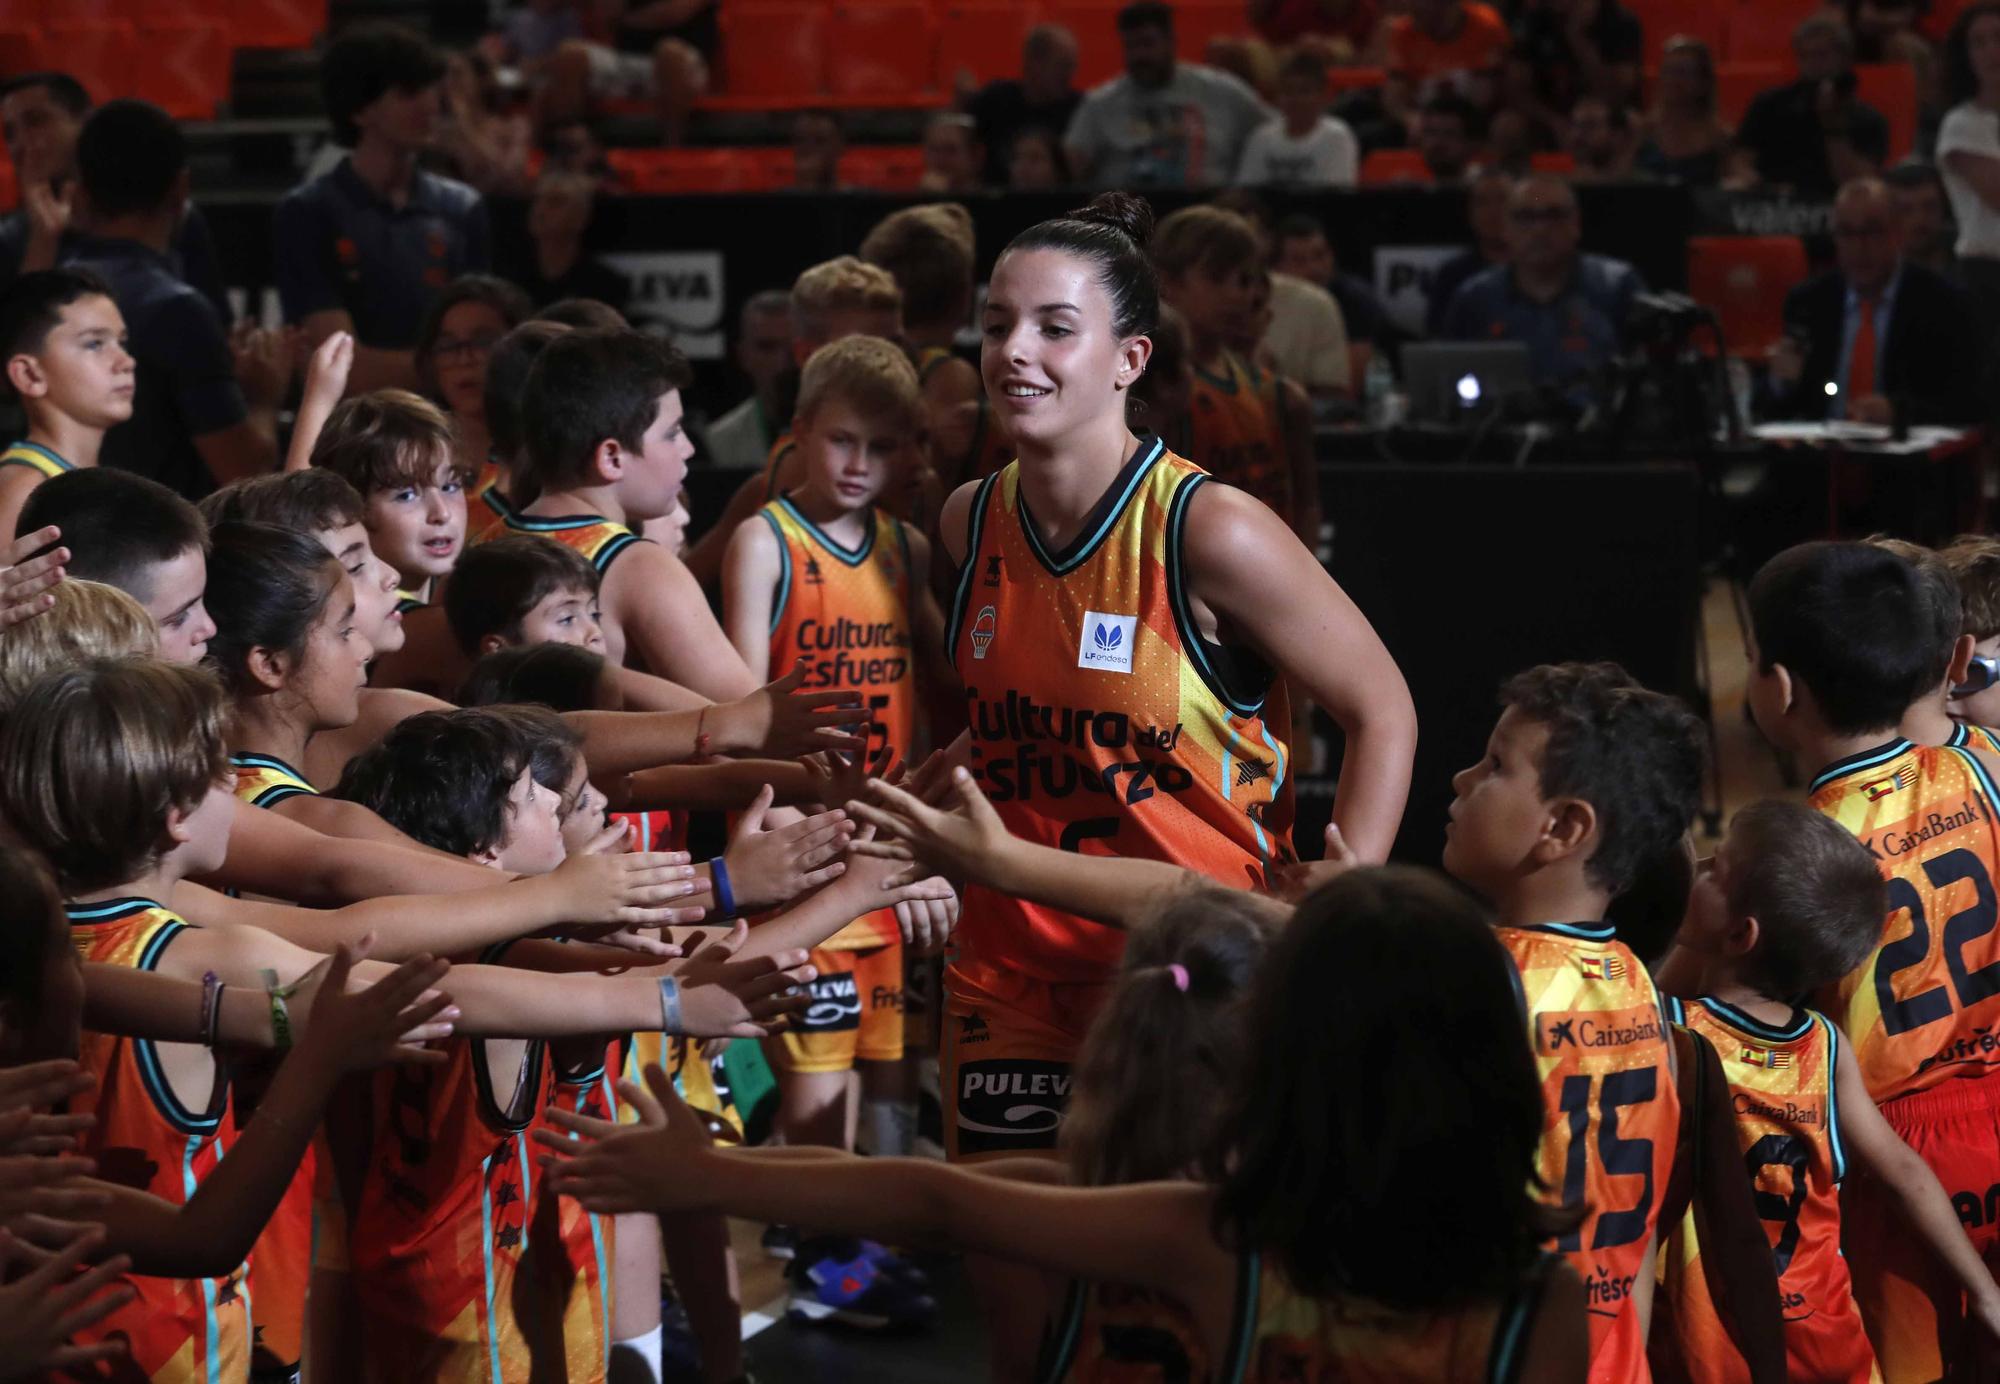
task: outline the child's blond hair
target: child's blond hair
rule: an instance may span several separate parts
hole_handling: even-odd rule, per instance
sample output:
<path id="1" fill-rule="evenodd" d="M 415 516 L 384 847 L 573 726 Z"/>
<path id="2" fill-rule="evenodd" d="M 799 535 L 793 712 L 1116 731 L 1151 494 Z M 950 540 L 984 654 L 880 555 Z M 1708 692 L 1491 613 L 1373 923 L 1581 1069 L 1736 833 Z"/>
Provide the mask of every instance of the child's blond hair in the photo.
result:
<path id="1" fill-rule="evenodd" d="M 0 641 L 0 717 L 10 712 L 30 686 L 46 674 L 95 660 L 154 656 L 157 649 L 157 632 L 152 619 L 138 601 L 113 585 L 69 577 L 52 588 L 53 605 L 47 611 L 9 629 Z"/>
<path id="2" fill-rule="evenodd" d="M 934 203 L 897 210 L 877 224 L 860 244 L 861 257 L 892 275 L 900 291 L 906 321 L 920 325 L 961 325 L 970 314 L 975 266 L 975 239 L 973 221 L 967 209 L 957 203 Z"/>
<path id="3" fill-rule="evenodd" d="M 808 340 L 825 340 L 831 330 L 831 319 L 838 314 L 902 310 L 902 296 L 894 278 L 884 269 L 848 254 L 810 267 L 799 275 L 791 290 L 797 333 Z"/>
<path id="4" fill-rule="evenodd" d="M 892 422 L 896 427 L 915 432 L 923 427 L 924 403 L 917 373 L 901 347 L 879 337 L 850 336 L 819 348 L 808 361 L 802 374 L 794 417 L 801 424 L 808 424 L 821 406 L 834 398 L 846 403 L 868 419 Z"/>

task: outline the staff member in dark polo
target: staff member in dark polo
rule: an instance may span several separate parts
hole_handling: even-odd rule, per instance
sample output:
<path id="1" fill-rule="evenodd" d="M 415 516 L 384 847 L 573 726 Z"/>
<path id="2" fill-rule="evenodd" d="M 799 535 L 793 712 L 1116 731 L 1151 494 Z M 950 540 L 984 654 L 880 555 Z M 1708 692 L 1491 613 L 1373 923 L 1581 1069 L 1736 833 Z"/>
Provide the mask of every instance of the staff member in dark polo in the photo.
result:
<path id="1" fill-rule="evenodd" d="M 322 63 L 322 91 L 336 140 L 353 151 L 335 169 L 287 194 L 274 214 L 277 278 L 286 321 L 302 325 L 311 347 L 336 331 L 351 331 L 358 342 L 348 388 L 356 393 L 386 386 L 417 388 L 412 345 L 430 299 L 460 274 L 489 268 L 490 236 L 485 208 L 472 187 L 418 169 L 418 156 L 431 142 L 438 119 L 444 64 L 440 54 L 417 35 L 397 25 L 359 25 L 333 41 Z"/>

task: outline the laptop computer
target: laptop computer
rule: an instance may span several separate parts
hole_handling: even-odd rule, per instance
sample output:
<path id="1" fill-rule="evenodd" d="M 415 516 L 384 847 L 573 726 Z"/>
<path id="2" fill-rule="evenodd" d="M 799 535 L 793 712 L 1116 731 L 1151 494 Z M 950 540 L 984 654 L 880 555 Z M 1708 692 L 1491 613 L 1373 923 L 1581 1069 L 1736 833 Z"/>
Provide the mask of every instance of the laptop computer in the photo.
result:
<path id="1" fill-rule="evenodd" d="M 1402 353 L 1404 387 L 1409 398 L 1412 421 L 1437 424 L 1454 424 L 1477 421 L 1504 404 L 1522 401 L 1533 387 L 1527 345 L 1517 342 L 1422 342 L 1405 344 Z"/>

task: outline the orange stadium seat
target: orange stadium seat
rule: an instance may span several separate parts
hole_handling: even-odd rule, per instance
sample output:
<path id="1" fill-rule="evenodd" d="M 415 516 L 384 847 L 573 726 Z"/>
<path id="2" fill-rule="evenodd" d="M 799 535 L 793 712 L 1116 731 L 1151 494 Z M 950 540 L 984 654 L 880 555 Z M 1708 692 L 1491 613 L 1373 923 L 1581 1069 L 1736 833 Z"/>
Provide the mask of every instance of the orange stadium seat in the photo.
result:
<path id="1" fill-rule="evenodd" d="M 1915 70 L 1905 63 L 1861 64 L 1855 67 L 1858 98 L 1884 115 L 1889 127 L 1888 161 L 1892 164 L 1908 156 L 1914 148 L 1916 133 L 1918 96 Z"/>
<path id="2" fill-rule="evenodd" d="M 1123 4 L 1118 0 L 1046 0 L 1044 18 L 1065 25 L 1076 37 L 1078 48 L 1078 65 L 1075 81 L 1079 88 L 1087 90 L 1112 78 L 1123 71 L 1123 49 L 1116 27 L 1116 17 Z"/>
<path id="3" fill-rule="evenodd" d="M 1796 236 L 1719 236 L 1691 238 L 1688 243 L 1688 279 L 1690 296 L 1718 313 L 1730 354 L 1742 357 L 1759 357 L 1783 336 L 1783 305 L 1788 292 L 1808 277 L 1809 268 L 1803 244 Z"/>
<path id="4" fill-rule="evenodd" d="M 1330 93 L 1336 98 L 1352 91 L 1378 89 L 1386 84 L 1387 74 L 1385 68 L 1356 66 L 1352 67 L 1336 67 L 1329 69 L 1328 80 Z"/>
<path id="5" fill-rule="evenodd" d="M 842 154 L 839 165 L 839 175 L 842 182 L 850 186 L 889 191 L 914 191 L 919 187 L 924 167 L 923 150 L 918 146 L 875 146 L 848 147 Z"/>
<path id="6" fill-rule="evenodd" d="M 1739 125 L 1750 103 L 1759 92 L 1779 86 L 1789 80 L 1791 69 L 1787 66 L 1773 62 L 1753 63 L 1721 63 L 1716 67 L 1716 96 L 1718 116 L 1724 124 L 1733 128 Z"/>
<path id="7" fill-rule="evenodd" d="M 1684 35 L 1704 41 L 1716 59 L 1720 60 L 1727 39 L 1729 18 L 1733 7 L 1725 0 L 1649 0 L 1625 0 L 1625 7 L 1640 19 L 1644 35 L 1643 65 L 1649 70 L 1656 67 L 1667 43 L 1673 38 Z"/>
<path id="8" fill-rule="evenodd" d="M 730 98 L 768 103 L 812 104 L 824 98 L 827 12 L 819 3 L 784 0 L 745 11 L 728 4 L 722 7 L 720 18 L 723 44 L 724 89 Z"/>
<path id="9" fill-rule="evenodd" d="M 835 101 L 850 104 L 932 104 L 938 99 L 933 87 L 937 63 L 937 25 L 926 0 L 871 0 L 867 4 L 848 1 L 834 8 L 828 38 L 828 88 Z"/>
<path id="10" fill-rule="evenodd" d="M 1741 0 L 1729 17 L 1726 57 L 1733 61 L 1789 61 L 1793 31 L 1803 19 L 1826 8 L 1822 0 Z"/>
<path id="11" fill-rule="evenodd" d="M 212 119 L 230 88 L 232 50 L 225 32 L 212 23 L 196 18 L 177 20 L 143 19 L 137 35 L 145 58 L 137 65 L 135 94 L 160 106 L 178 119 Z"/>
<path id="12" fill-rule="evenodd" d="M 130 23 L 122 20 L 65 21 L 49 24 L 44 33 L 45 52 L 59 59 L 59 66 L 79 80 L 97 103 L 132 93 L 139 62 L 138 36 Z"/>
<path id="13" fill-rule="evenodd" d="M 950 3 L 940 12 L 936 85 L 944 93 L 952 90 L 963 73 L 976 85 L 1020 76 L 1022 45 L 1029 29 L 1039 21 L 1039 13 L 1033 5 L 1006 3 Z"/>
<path id="14" fill-rule="evenodd" d="M 1532 172 L 1566 177 L 1576 171 L 1574 156 L 1566 151 L 1533 152 L 1530 157 Z"/>
<path id="15" fill-rule="evenodd" d="M 15 73 L 44 69 L 49 65 L 45 58 L 45 41 L 40 25 L 8 20 L 0 20 L 0 71 Z"/>
<path id="16" fill-rule="evenodd" d="M 311 46 L 327 26 L 327 0 L 229 0 L 228 22 L 233 45 L 245 48 L 297 49 Z"/>
<path id="17" fill-rule="evenodd" d="M 1434 182 L 1434 176 L 1420 154 L 1413 149 L 1384 149 L 1370 152 L 1363 158 L 1359 172 L 1359 181 L 1365 185 L 1415 182 L 1428 184 Z"/>
<path id="18" fill-rule="evenodd" d="M 40 28 L 50 17 L 51 5 L 49 0 L 0 0 L 0 29 Z"/>
<path id="19" fill-rule="evenodd" d="M 792 180 L 791 151 L 783 147 L 733 147 L 725 148 L 614 148 L 606 151 L 606 161 L 629 191 L 639 195 L 664 195 L 769 191 L 785 186 Z"/>

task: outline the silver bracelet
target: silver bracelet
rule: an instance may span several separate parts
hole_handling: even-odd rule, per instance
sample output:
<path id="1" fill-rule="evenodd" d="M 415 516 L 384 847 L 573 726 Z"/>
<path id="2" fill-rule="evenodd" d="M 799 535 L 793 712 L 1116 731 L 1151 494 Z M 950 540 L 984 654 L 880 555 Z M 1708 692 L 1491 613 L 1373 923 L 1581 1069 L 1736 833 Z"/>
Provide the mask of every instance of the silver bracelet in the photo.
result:
<path id="1" fill-rule="evenodd" d="M 671 976 L 658 980 L 662 1011 L 662 1021 L 661 1032 L 669 1034 L 679 1034 L 684 1032 L 679 981 Z"/>

